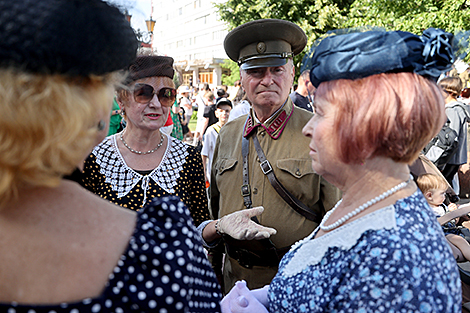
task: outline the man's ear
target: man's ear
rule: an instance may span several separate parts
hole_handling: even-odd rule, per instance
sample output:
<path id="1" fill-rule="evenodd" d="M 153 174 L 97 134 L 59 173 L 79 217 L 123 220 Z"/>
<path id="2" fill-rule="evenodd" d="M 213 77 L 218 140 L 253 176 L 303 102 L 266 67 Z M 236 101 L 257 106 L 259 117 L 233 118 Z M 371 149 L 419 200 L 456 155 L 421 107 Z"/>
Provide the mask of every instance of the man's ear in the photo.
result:
<path id="1" fill-rule="evenodd" d="M 308 86 L 310 81 L 308 80 L 304 80 L 305 87 L 307 88 L 308 91 Z"/>

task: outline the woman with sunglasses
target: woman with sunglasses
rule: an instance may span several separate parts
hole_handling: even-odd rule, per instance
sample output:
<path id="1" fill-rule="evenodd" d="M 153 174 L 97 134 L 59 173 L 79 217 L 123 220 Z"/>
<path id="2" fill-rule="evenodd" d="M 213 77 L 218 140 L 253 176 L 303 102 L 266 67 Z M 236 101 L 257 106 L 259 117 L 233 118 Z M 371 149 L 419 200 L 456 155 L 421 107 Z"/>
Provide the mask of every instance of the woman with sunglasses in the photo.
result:
<path id="1" fill-rule="evenodd" d="M 138 210 L 154 198 L 169 195 L 177 195 L 186 205 L 190 211 L 196 226 L 209 219 L 203 169 L 201 157 L 194 148 L 160 131 L 167 119 L 177 94 L 173 80 L 173 58 L 164 56 L 139 56 L 129 67 L 129 75 L 125 85 L 117 90 L 117 99 L 126 123 L 126 128 L 121 132 L 106 138 L 95 148 L 85 162 L 83 174 L 84 186 L 96 194 L 114 203 L 132 210 Z"/>

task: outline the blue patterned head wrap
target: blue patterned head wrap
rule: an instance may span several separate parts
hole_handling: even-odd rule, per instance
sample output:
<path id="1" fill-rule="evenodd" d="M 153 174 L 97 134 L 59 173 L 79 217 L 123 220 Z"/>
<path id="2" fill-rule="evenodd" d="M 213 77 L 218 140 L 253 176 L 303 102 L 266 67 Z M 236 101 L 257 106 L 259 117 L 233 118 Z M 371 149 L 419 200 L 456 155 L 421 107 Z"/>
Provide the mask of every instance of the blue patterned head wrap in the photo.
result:
<path id="1" fill-rule="evenodd" d="M 397 72 L 412 72 L 435 79 L 442 73 L 451 69 L 454 60 L 452 44 L 453 35 L 439 29 L 429 28 L 420 36 L 408 32 L 398 31 L 371 31 L 332 36 L 324 38 L 315 49 L 314 53 L 309 63 L 311 83 L 317 88 L 321 82 L 341 79 L 356 79 L 382 73 Z"/>

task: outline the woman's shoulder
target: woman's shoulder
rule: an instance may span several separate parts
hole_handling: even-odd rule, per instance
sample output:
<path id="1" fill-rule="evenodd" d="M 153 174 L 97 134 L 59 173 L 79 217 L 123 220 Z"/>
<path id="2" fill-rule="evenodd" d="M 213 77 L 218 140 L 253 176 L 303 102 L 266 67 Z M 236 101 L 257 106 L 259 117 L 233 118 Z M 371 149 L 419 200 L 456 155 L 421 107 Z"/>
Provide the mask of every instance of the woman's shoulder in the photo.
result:
<path id="1" fill-rule="evenodd" d="M 463 103 L 459 101 L 453 101 L 445 105 L 445 108 L 447 113 L 451 112 L 455 112 L 455 113 L 463 116 L 469 118 L 470 116 L 470 109 L 468 105 Z"/>
<path id="2" fill-rule="evenodd" d="M 171 137 L 171 142 L 170 151 L 171 155 L 175 155 L 175 154 L 184 156 L 185 157 L 189 157 L 193 158 L 200 155 L 198 154 L 200 154 L 198 150 L 193 146 L 173 137 Z"/>
<path id="3" fill-rule="evenodd" d="M 94 312 L 129 312 L 133 311 L 146 312 L 157 310 L 168 312 L 220 312 L 219 302 L 221 298 L 220 288 L 212 270 L 194 226 L 188 210 L 179 198 L 172 196 L 159 199 L 155 199 L 138 212 L 136 224 L 124 253 L 116 260 L 116 264 L 109 277 L 103 292 L 100 296 L 75 302 L 50 305 L 20 305 L 16 303 L 6 304 L 0 304 L 0 311 L 5 312 Z"/>
<path id="4" fill-rule="evenodd" d="M 353 250 L 362 251 L 365 249 L 372 249 L 376 246 L 381 246 L 384 242 L 403 241 L 416 243 L 420 240 L 428 239 L 432 241 L 439 237 L 440 231 L 440 227 L 437 221 L 421 193 L 416 191 L 413 195 L 399 200 L 394 204 L 373 212 L 340 227 L 318 238 L 312 239 L 316 232 L 313 232 L 310 236 L 296 244 L 292 247 L 291 251 L 299 250 L 295 253 L 301 255 L 310 255 L 310 251 L 317 251 L 314 257 L 310 257 L 311 264 L 318 264 L 330 248 L 338 248 L 345 253 Z M 290 266 L 293 273 L 299 272 L 299 268 L 293 262 Z M 389 246 L 388 251 L 392 251 L 394 247 L 401 249 L 400 244 L 396 246 Z M 303 261 L 299 259 L 299 266 Z M 436 241 L 440 243 L 440 239 Z"/>

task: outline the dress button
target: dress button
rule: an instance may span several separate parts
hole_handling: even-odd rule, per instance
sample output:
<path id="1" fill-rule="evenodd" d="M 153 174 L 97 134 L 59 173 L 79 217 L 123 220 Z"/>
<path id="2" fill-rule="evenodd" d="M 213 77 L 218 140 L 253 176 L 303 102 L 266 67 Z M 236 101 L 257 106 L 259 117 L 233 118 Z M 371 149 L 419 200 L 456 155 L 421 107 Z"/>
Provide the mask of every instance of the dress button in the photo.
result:
<path id="1" fill-rule="evenodd" d="M 302 175 L 301 174 L 300 170 L 298 168 L 297 171 L 294 173 L 298 176 Z"/>
<path id="2" fill-rule="evenodd" d="M 257 187 L 253 188 L 253 194 L 257 194 L 258 193 L 258 189 L 256 188 Z"/>

